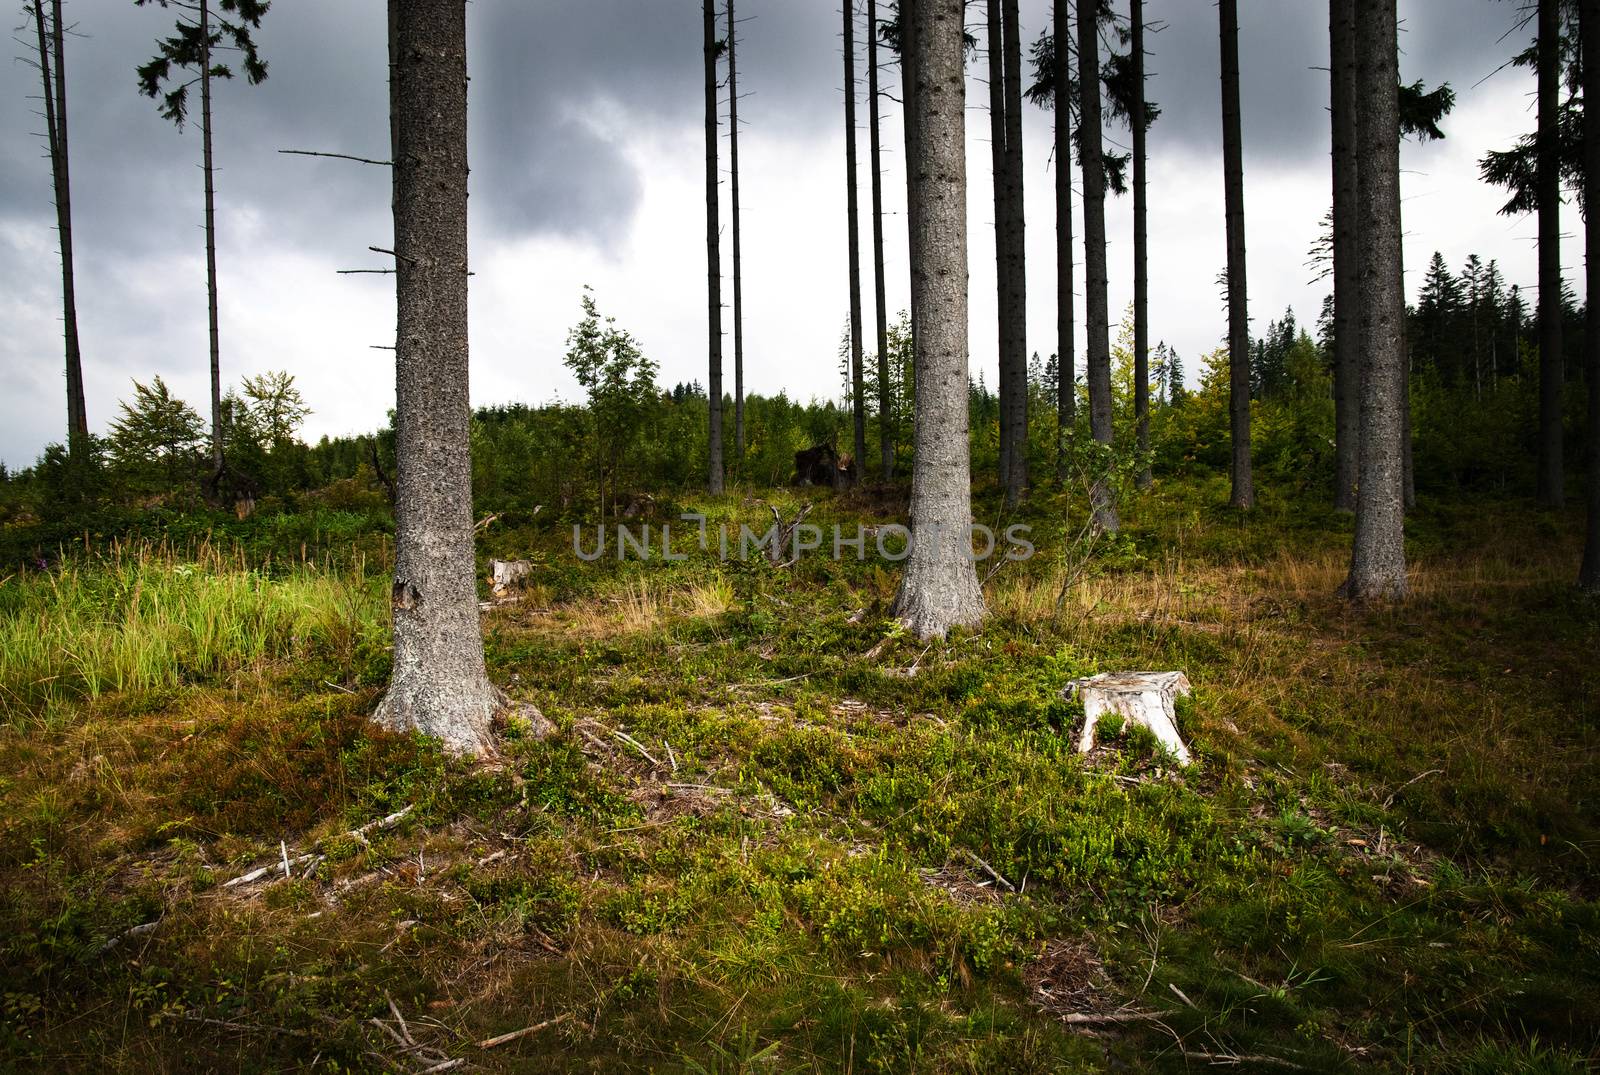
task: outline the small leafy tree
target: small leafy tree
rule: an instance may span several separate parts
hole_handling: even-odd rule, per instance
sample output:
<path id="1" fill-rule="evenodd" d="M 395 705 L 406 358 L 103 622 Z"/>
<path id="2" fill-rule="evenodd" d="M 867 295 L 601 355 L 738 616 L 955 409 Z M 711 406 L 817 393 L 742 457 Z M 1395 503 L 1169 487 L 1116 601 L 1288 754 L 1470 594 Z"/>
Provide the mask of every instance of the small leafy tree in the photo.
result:
<path id="1" fill-rule="evenodd" d="M 632 451 L 660 399 L 656 383 L 657 364 L 646 356 L 630 334 L 616 327 L 614 318 L 601 318 L 591 290 L 586 287 L 582 300 L 583 318 L 569 333 L 564 363 L 588 394 L 592 458 L 600 510 L 603 518 L 608 491 L 612 497 L 627 471 Z"/>
<path id="2" fill-rule="evenodd" d="M 193 408 L 170 393 L 159 374 L 147 384 L 134 381 L 134 400 L 120 402 L 120 414 L 111 424 L 109 443 L 112 461 L 132 487 L 145 491 L 171 491 L 194 475 L 205 437 L 202 420 Z"/>

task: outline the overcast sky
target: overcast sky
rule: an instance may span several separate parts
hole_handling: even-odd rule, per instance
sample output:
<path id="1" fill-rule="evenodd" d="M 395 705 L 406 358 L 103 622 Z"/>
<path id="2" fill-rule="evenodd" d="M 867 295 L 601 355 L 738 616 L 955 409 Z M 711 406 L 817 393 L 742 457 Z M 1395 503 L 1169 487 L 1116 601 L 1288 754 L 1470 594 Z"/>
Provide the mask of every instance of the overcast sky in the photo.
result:
<path id="1" fill-rule="evenodd" d="M 477 0 L 469 6 L 472 182 L 472 394 L 475 404 L 582 398 L 560 360 L 584 284 L 660 364 L 663 384 L 706 378 L 701 20 L 695 0 Z M 335 273 L 384 263 L 366 247 L 390 245 L 387 169 L 277 153 L 289 147 L 387 157 L 385 18 L 382 0 L 275 0 L 257 38 L 271 71 L 265 84 L 221 83 L 215 93 L 222 368 L 225 384 L 273 368 L 292 372 L 312 409 L 307 437 L 375 429 L 393 403 L 393 342 L 392 278 Z M 208 393 L 199 129 L 175 130 L 135 88 L 134 70 L 171 26 L 171 13 L 121 0 L 67 0 L 81 34 L 67 43 L 78 301 L 91 428 L 103 432 L 131 383 L 156 374 L 203 412 Z M 741 0 L 739 36 L 746 390 L 837 397 L 837 345 L 847 311 L 841 19 L 836 0 Z M 1470 252 L 1499 260 L 1507 280 L 1536 298 L 1535 221 L 1495 215 L 1503 195 L 1477 181 L 1476 159 L 1533 127 L 1532 76 L 1520 70 L 1495 71 L 1529 34 L 1504 38 L 1520 6 L 1503 0 L 1401 0 L 1403 78 L 1451 83 L 1459 96 L 1445 142 L 1402 150 L 1409 295 L 1435 248 L 1458 270 Z M 1326 289 L 1305 265 L 1329 202 L 1326 3 L 1319 0 L 1240 0 L 1250 311 L 1257 330 L 1289 306 L 1313 325 Z M 1151 334 L 1180 350 L 1192 379 L 1226 330 L 1216 278 L 1225 261 L 1216 10 L 1210 0 L 1148 0 L 1150 95 L 1164 110 L 1150 137 Z M 0 460 L 22 467 L 65 431 L 58 262 L 35 71 L 18 62 L 0 69 Z M 972 368 L 995 383 L 993 238 L 984 62 L 970 66 L 968 126 Z M 1054 351 L 1055 279 L 1050 115 L 1028 105 L 1025 118 L 1030 351 Z M 883 131 L 889 303 L 896 312 L 907 302 L 899 105 L 886 100 Z M 1131 202 L 1117 198 L 1107 207 L 1113 324 L 1131 299 Z M 1567 209 L 1563 266 L 1581 295 L 1582 250 L 1575 209 Z M 1022 0 L 1024 41 L 1048 28 L 1048 0 Z M 868 206 L 864 104 L 860 109 L 863 213 Z M 871 277 L 865 278 L 865 327 L 872 340 Z M 870 226 L 863 214 L 863 263 L 870 267 Z M 1108 127 L 1111 144 L 1126 144 L 1126 130 Z"/>

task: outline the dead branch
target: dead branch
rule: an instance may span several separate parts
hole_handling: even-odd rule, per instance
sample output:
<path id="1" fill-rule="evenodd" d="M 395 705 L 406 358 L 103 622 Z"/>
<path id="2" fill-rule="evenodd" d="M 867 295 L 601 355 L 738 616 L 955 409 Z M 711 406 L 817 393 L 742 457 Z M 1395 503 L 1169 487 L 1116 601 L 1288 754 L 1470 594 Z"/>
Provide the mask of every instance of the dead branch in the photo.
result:
<path id="1" fill-rule="evenodd" d="M 391 161 L 373 159 L 339 153 L 290 149 L 279 149 L 280 154 L 340 159 L 354 162 L 387 167 L 394 166 Z"/>
<path id="2" fill-rule="evenodd" d="M 571 1019 L 574 1013 L 571 1011 L 525 1028 L 507 1033 L 478 1042 L 477 1047 L 484 1049 L 490 1049 L 533 1034 Z"/>

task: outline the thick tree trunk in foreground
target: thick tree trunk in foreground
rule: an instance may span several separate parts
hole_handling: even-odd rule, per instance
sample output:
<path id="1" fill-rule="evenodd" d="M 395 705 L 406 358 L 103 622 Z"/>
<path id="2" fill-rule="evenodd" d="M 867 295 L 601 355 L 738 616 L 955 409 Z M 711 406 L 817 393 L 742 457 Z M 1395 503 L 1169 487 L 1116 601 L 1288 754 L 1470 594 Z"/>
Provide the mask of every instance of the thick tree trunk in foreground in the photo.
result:
<path id="1" fill-rule="evenodd" d="M 1362 350 L 1358 332 L 1358 306 L 1359 268 L 1357 262 L 1356 115 L 1355 0 L 1330 0 L 1330 58 L 1333 210 L 1332 233 L 1334 316 L 1334 378 L 1336 469 L 1333 507 L 1342 513 L 1355 511 L 1359 429 L 1359 363 Z"/>
<path id="2" fill-rule="evenodd" d="M 722 389 L 722 358 L 720 232 L 718 192 L 718 163 L 717 130 L 718 122 L 716 60 L 717 52 L 714 0 L 703 0 L 706 191 L 706 236 L 708 271 L 708 348 L 709 462 L 708 491 L 713 495 L 720 495 L 724 488 Z"/>
<path id="3" fill-rule="evenodd" d="M 1026 493 L 1028 481 L 1028 358 L 1026 338 L 1026 275 L 1020 24 L 1017 0 L 1002 0 L 1005 101 L 1005 171 L 1004 194 L 1005 230 L 1009 316 L 1005 358 L 1010 370 L 1011 393 L 1009 426 L 1011 435 L 1010 472 L 1006 477 L 1006 501 L 1014 507 Z"/>
<path id="4" fill-rule="evenodd" d="M 1400 283 L 1399 135 L 1396 0 L 1358 0 L 1356 25 L 1359 65 L 1358 170 L 1361 338 L 1363 342 L 1359 486 L 1351 569 L 1342 593 L 1354 601 L 1405 597 L 1407 590 L 1404 542 L 1402 328 L 1404 304 Z"/>
<path id="5" fill-rule="evenodd" d="M 856 141 L 855 89 L 854 0 L 843 0 L 843 45 L 844 59 L 847 195 L 846 199 L 850 320 L 850 347 L 854 458 L 857 474 L 865 468 L 865 395 L 861 317 L 858 182 Z"/>
<path id="6" fill-rule="evenodd" d="M 1057 281 L 1057 479 L 1065 481 L 1065 440 L 1076 419 L 1074 319 L 1075 315 L 1072 209 L 1072 108 L 1068 88 L 1071 82 L 1070 61 L 1071 48 L 1068 16 L 1069 0 L 1053 0 L 1054 86 L 1054 132 Z"/>
<path id="7" fill-rule="evenodd" d="M 1147 128 L 1145 78 L 1143 0 L 1131 0 L 1131 46 L 1135 95 L 1132 120 L 1134 285 L 1134 399 L 1138 447 L 1142 454 L 1149 449 L 1149 386 L 1148 355 L 1149 315 L 1147 197 Z M 1139 485 L 1148 485 L 1153 478 L 1147 465 L 1140 470 Z"/>
<path id="8" fill-rule="evenodd" d="M 880 479 L 886 482 L 892 479 L 895 452 L 888 345 L 888 316 L 885 281 L 880 120 L 880 98 L 877 50 L 878 42 L 876 0 L 867 0 L 868 40 L 869 148 L 871 179 L 872 222 L 878 380 L 878 409 L 880 444 Z"/>
<path id="9" fill-rule="evenodd" d="M 1113 439 L 1105 217 L 1105 186 L 1098 47 L 1097 0 L 1077 0 L 1078 23 L 1080 158 L 1084 203 L 1086 339 L 1086 364 L 1092 437 L 1109 445 Z M 1111 491 L 1104 479 L 1096 481 L 1090 493 L 1096 525 L 1105 532 L 1116 532 L 1119 524 Z"/>
<path id="10" fill-rule="evenodd" d="M 902 0 L 902 20 L 910 13 L 913 88 L 908 95 L 919 155 L 907 163 L 912 175 L 913 299 L 917 322 L 915 450 L 911 498 L 913 542 L 895 602 L 895 616 L 919 638 L 943 637 L 951 627 L 978 624 L 986 611 L 971 552 L 970 464 L 968 434 L 968 285 L 962 0 Z"/>
<path id="11" fill-rule="evenodd" d="M 1253 508 L 1255 502 L 1250 443 L 1250 385 L 1249 334 L 1240 101 L 1237 0 L 1219 0 L 1220 34 L 1229 325 L 1230 379 L 1230 432 L 1232 448 L 1232 488 L 1229 506 L 1241 509 Z"/>
<path id="12" fill-rule="evenodd" d="M 736 57 L 736 25 L 734 0 L 727 0 L 730 139 L 730 194 L 733 294 L 733 308 L 735 439 L 737 473 L 742 475 L 745 453 L 742 310 L 741 220 L 739 174 L 738 91 Z"/>
<path id="13" fill-rule="evenodd" d="M 475 585 L 469 438 L 467 204 L 467 80 L 465 0 L 389 0 L 396 15 L 397 56 L 394 94 L 397 130 L 395 231 L 397 283 L 396 390 L 396 573 L 392 592 L 394 651 L 392 678 L 374 718 L 391 729 L 436 735 L 452 751 L 476 755 L 494 751 L 490 720 L 503 701 L 486 674 Z"/>
<path id="14" fill-rule="evenodd" d="M 1587 449 L 1587 535 L 1578 586 L 1588 594 L 1600 596 L 1600 304 L 1590 297 L 1586 302 L 1586 332 L 1584 344 L 1588 380 Z M 1584 183 L 1587 205 L 1591 207 L 1585 216 L 1586 295 L 1600 297 L 1600 108 L 1588 108 L 1584 117 Z M 1581 0 L 1581 26 L 1585 99 L 1600 100 L 1600 0 Z"/>
<path id="15" fill-rule="evenodd" d="M 204 222 L 207 276 L 210 378 L 212 414 L 212 470 L 211 483 L 213 491 L 224 470 L 223 431 L 222 426 L 218 294 L 216 255 L 214 202 L 214 172 L 210 83 L 211 69 L 209 43 L 209 0 L 200 0 L 199 9 L 200 34 L 202 43 L 200 83 L 201 89 L 204 190 Z"/>
<path id="16" fill-rule="evenodd" d="M 1559 0 L 1538 0 L 1538 34 L 1537 79 L 1538 83 L 1537 186 L 1540 363 L 1537 498 L 1542 507 L 1560 507 L 1564 502 L 1562 446 L 1562 393 L 1563 385 L 1560 232 L 1560 191 L 1558 134 L 1560 58 Z"/>
<path id="17" fill-rule="evenodd" d="M 47 35 L 43 0 L 35 0 L 34 7 L 48 149 L 51 162 L 62 271 L 64 352 L 67 401 L 67 442 L 71 459 L 82 459 L 88 447 L 88 431 L 76 308 L 70 186 L 66 96 L 61 0 L 54 0 L 50 31 Z"/>

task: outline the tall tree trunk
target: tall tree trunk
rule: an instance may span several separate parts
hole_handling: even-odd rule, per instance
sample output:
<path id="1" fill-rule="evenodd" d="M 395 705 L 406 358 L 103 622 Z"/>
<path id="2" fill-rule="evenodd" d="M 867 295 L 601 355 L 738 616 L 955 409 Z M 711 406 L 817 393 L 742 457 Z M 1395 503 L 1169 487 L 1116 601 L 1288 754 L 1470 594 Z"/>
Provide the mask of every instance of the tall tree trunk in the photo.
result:
<path id="1" fill-rule="evenodd" d="M 1149 408 L 1150 404 L 1148 359 L 1149 313 L 1147 197 L 1147 127 L 1145 77 L 1143 0 L 1131 0 L 1131 30 L 1130 45 L 1133 59 L 1134 97 L 1132 118 L 1134 286 L 1134 398 L 1138 447 L 1142 455 L 1149 450 Z M 1139 485 L 1147 485 L 1153 480 L 1149 467 L 1140 468 Z"/>
<path id="2" fill-rule="evenodd" d="M 1411 357 L 1406 321 L 1406 292 L 1402 227 L 1395 267 L 1397 279 L 1396 285 L 1400 298 L 1400 379 L 1398 395 L 1401 418 L 1402 503 L 1407 512 L 1416 506 L 1411 402 L 1409 389 Z M 1396 190 L 1396 217 L 1403 222 L 1402 211 L 1398 208 L 1399 186 L 1397 179 Z"/>
<path id="3" fill-rule="evenodd" d="M 737 73 L 736 60 L 736 25 L 734 0 L 727 0 L 730 139 L 730 194 L 733 290 L 733 334 L 734 348 L 736 469 L 742 474 L 745 454 L 742 310 L 741 228 Z"/>
<path id="4" fill-rule="evenodd" d="M 878 370 L 878 409 L 880 444 L 880 478 L 886 482 L 892 479 L 895 452 L 888 345 L 888 317 L 885 279 L 880 124 L 877 46 L 878 42 L 876 0 L 867 0 L 868 35 L 869 151 L 870 158 L 877 360 Z"/>
<path id="5" fill-rule="evenodd" d="M 33 6 L 36 25 L 48 148 L 51 162 L 54 199 L 57 217 L 62 273 L 65 373 L 67 397 L 67 440 L 70 457 L 77 462 L 83 459 L 88 447 L 88 431 L 76 309 L 72 230 L 66 96 L 61 0 L 54 0 L 48 36 L 42 0 L 36 0 Z"/>
<path id="6" fill-rule="evenodd" d="M 916 77 L 914 37 L 916 28 L 908 13 L 916 0 L 899 0 L 898 10 L 904 153 L 906 162 L 905 173 L 907 201 L 908 296 L 910 306 L 913 361 L 913 372 L 918 345 L 917 332 L 918 320 L 916 274 L 918 224 L 916 219 L 915 178 L 913 164 L 918 158 L 915 125 L 913 121 L 911 100 L 915 91 Z"/>
<path id="7" fill-rule="evenodd" d="M 389 0 L 397 22 L 396 104 L 398 135 L 395 224 L 397 292 L 396 370 L 396 572 L 392 592 L 394 651 L 392 679 L 374 718 L 389 728 L 438 736 L 451 751 L 476 755 L 494 751 L 490 722 L 503 700 L 486 675 L 475 586 L 469 434 L 468 348 L 467 79 L 465 0 Z"/>
<path id="8" fill-rule="evenodd" d="M 1083 188 L 1086 295 L 1086 357 L 1091 433 L 1095 440 L 1108 445 L 1113 442 L 1113 418 L 1111 388 L 1108 297 L 1105 225 L 1105 185 L 1098 46 L 1098 0 L 1077 0 L 1078 29 L 1080 162 Z M 1097 478 L 1091 490 L 1091 503 L 1096 525 L 1105 532 L 1115 532 L 1119 525 L 1111 488 L 1105 478 Z"/>
<path id="9" fill-rule="evenodd" d="M 1591 595 L 1600 596 L 1600 304 L 1594 296 L 1600 296 L 1600 107 L 1588 107 L 1584 114 L 1583 148 L 1585 204 L 1591 208 L 1585 214 L 1586 328 L 1584 343 L 1587 373 L 1587 535 L 1579 579 L 1579 588 Z M 1581 23 L 1583 84 L 1585 100 L 1600 101 L 1600 0 L 1581 0 Z"/>
<path id="10" fill-rule="evenodd" d="M 1537 498 L 1540 505 L 1559 508 L 1564 502 L 1562 447 L 1562 326 L 1560 236 L 1559 119 L 1560 33 L 1559 0 L 1538 0 L 1537 80 L 1538 84 L 1537 183 L 1540 369 Z"/>
<path id="11" fill-rule="evenodd" d="M 913 86 L 907 97 L 919 155 L 907 162 L 912 175 L 913 263 L 913 301 L 919 323 L 915 371 L 915 457 L 910 506 L 913 540 L 894 606 L 897 618 L 919 638 L 943 637 L 951 627 L 980 623 L 986 611 L 971 551 L 971 527 L 968 395 L 968 285 L 962 0 L 902 0 L 902 25 L 910 24 Z"/>
<path id="12" fill-rule="evenodd" d="M 1007 283 L 1009 292 L 1009 310 L 1006 360 L 1010 368 L 1011 393 L 1010 450 L 1011 471 L 1007 477 L 1006 500 L 1014 506 L 1026 492 L 1028 481 L 1028 361 L 1026 329 L 1026 274 L 1020 23 L 1017 0 L 1002 0 L 1005 91 L 1005 194 Z"/>
<path id="13" fill-rule="evenodd" d="M 1360 344 L 1358 310 L 1359 266 L 1357 260 L 1356 126 L 1357 106 L 1356 87 L 1355 0 L 1330 0 L 1330 106 L 1332 133 L 1334 348 L 1334 378 L 1336 463 L 1334 508 L 1342 513 L 1356 510 L 1356 481 L 1358 469 Z"/>
<path id="14" fill-rule="evenodd" d="M 1404 298 L 1400 284 L 1399 136 L 1396 0 L 1357 0 L 1358 102 L 1358 164 L 1359 238 L 1361 277 L 1360 316 L 1363 343 L 1360 460 L 1355 532 L 1350 573 L 1341 591 L 1353 601 L 1404 597 L 1407 591 L 1404 545 L 1404 491 L 1402 433 L 1404 425 L 1402 332 Z"/>
<path id="15" fill-rule="evenodd" d="M 721 495 L 724 488 L 720 239 L 718 188 L 718 166 L 717 41 L 715 30 L 714 0 L 703 0 L 706 184 L 706 238 L 708 269 L 708 353 L 709 463 L 708 490 L 713 495 Z"/>
<path id="16" fill-rule="evenodd" d="M 212 136 L 209 0 L 199 0 L 199 17 L 201 44 L 201 85 L 204 195 L 204 225 L 206 252 L 210 374 L 212 420 L 212 472 L 209 485 L 214 493 L 224 470 L 224 456 L 221 391 L 218 299 L 215 232 L 213 143 Z"/>
<path id="17" fill-rule="evenodd" d="M 986 10 L 989 117 L 990 124 L 993 220 L 996 278 L 996 336 L 999 408 L 999 478 L 1010 503 L 1011 489 L 1013 436 L 1011 425 L 1014 415 L 1011 399 L 1013 388 L 1010 348 L 1012 290 L 1009 278 L 1012 266 L 1009 254 L 1009 210 L 1007 200 L 1008 177 L 1005 69 L 1004 64 L 1004 30 L 1001 0 L 987 0 Z"/>
<path id="18" fill-rule="evenodd" d="M 1052 12 L 1054 56 L 1054 132 L 1057 280 L 1057 415 L 1058 429 L 1056 463 L 1058 482 L 1066 479 L 1066 438 L 1076 421 L 1076 372 L 1074 330 L 1075 313 L 1072 210 L 1072 108 L 1069 92 L 1071 81 L 1070 54 L 1069 0 L 1053 0 Z"/>
<path id="19" fill-rule="evenodd" d="M 1229 311 L 1230 431 L 1232 447 L 1232 488 L 1229 506 L 1250 510 L 1255 504 L 1250 441 L 1250 359 L 1240 104 L 1237 0 L 1219 0 L 1228 296 Z"/>
<path id="20" fill-rule="evenodd" d="M 842 0 L 844 46 L 847 222 L 853 434 L 853 456 L 858 474 L 865 465 L 865 393 L 861 320 L 861 293 L 860 282 L 858 180 L 856 143 L 855 90 L 854 0 Z"/>

